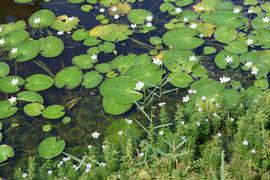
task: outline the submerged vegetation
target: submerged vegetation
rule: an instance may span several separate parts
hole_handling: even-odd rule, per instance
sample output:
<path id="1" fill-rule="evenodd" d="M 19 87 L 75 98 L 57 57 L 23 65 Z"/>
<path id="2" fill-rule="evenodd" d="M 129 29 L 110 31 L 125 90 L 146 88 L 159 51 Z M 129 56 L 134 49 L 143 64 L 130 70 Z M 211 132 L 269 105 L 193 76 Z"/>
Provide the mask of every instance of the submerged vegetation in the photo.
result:
<path id="1" fill-rule="evenodd" d="M 85 19 L 75 16 L 70 16 L 68 10 L 60 14 L 52 8 L 44 8 L 35 12 L 26 20 L 13 21 L 0 25 L 0 144 L 0 175 L 12 179 L 107 179 L 270 179 L 270 146 L 269 131 L 270 99 L 268 77 L 270 66 L 270 55 L 268 38 L 270 23 L 270 3 L 256 0 L 246 0 L 242 2 L 235 2 L 219 0 L 159 0 L 155 1 L 117 0 L 69 0 L 61 2 L 78 8 L 78 12 L 82 11 L 94 25 L 88 27 L 81 23 Z M 33 1 L 25 0 L 14 0 L 18 3 L 28 3 Z M 78 51 L 70 53 L 75 46 L 79 46 Z M 45 1 L 44 5 L 57 3 Z"/>

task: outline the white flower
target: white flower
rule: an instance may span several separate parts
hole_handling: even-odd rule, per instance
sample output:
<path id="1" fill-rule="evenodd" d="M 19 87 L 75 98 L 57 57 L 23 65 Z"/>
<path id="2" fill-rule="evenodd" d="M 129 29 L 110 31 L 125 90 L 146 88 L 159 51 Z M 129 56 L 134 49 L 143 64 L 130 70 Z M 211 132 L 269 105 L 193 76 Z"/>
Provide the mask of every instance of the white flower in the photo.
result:
<path id="1" fill-rule="evenodd" d="M 152 27 L 152 23 L 150 22 L 149 21 L 146 25 L 146 27 Z"/>
<path id="2" fill-rule="evenodd" d="M 247 39 L 247 41 L 246 41 L 248 45 L 252 45 L 254 41 L 253 39 Z"/>
<path id="3" fill-rule="evenodd" d="M 204 8 L 203 6 L 199 6 L 198 8 L 201 12 L 202 10 L 203 12 Z"/>
<path id="4" fill-rule="evenodd" d="M 92 147 L 92 145 L 88 145 L 88 147 L 86 148 L 91 149 Z"/>
<path id="5" fill-rule="evenodd" d="M 2 38 L 1 40 L 0 38 L 0 45 L 4 44 L 5 42 L 6 41 Z"/>
<path id="6" fill-rule="evenodd" d="M 163 107 L 167 104 L 164 102 L 160 102 L 158 105 L 158 106 Z"/>
<path id="7" fill-rule="evenodd" d="M 216 117 L 218 116 L 217 113 L 213 113 L 213 116 Z"/>
<path id="8" fill-rule="evenodd" d="M 226 83 L 231 81 L 231 78 L 223 76 L 224 77 L 219 78 L 221 83 Z"/>
<path id="9" fill-rule="evenodd" d="M 59 36 L 64 34 L 64 32 L 62 31 L 58 31 L 57 33 Z"/>
<path id="10" fill-rule="evenodd" d="M 186 16 L 183 20 L 184 22 L 188 22 L 188 18 Z"/>
<path id="11" fill-rule="evenodd" d="M 245 140 L 241 143 L 246 146 L 250 143 L 246 140 Z"/>
<path id="12" fill-rule="evenodd" d="M 186 136 L 181 136 L 181 138 L 180 136 L 181 140 L 186 140 Z"/>
<path id="13" fill-rule="evenodd" d="M 105 150 L 106 149 L 106 145 L 102 145 L 102 149 Z"/>
<path id="14" fill-rule="evenodd" d="M 117 14 L 115 16 L 114 14 L 114 19 L 119 19 L 120 16 Z"/>
<path id="15" fill-rule="evenodd" d="M 12 96 L 12 97 L 7 100 L 11 103 L 9 104 L 13 104 L 16 103 L 17 99 L 17 98 Z"/>
<path id="16" fill-rule="evenodd" d="M 17 48 L 12 48 L 11 53 L 12 54 L 14 54 L 18 52 L 18 49 Z"/>
<path id="17" fill-rule="evenodd" d="M 230 121 L 233 122 L 234 120 L 234 118 L 230 118 Z"/>
<path id="18" fill-rule="evenodd" d="M 204 96 L 201 97 L 202 100 L 206 100 L 206 97 Z"/>
<path id="19" fill-rule="evenodd" d="M 85 173 L 89 173 L 91 169 L 92 165 L 89 163 L 87 163 L 86 166 Z M 76 167 L 76 169 L 77 169 L 77 168 Z"/>
<path id="20" fill-rule="evenodd" d="M 187 96 L 183 97 L 183 102 L 188 102 L 190 98 L 189 98 L 188 94 Z"/>
<path id="21" fill-rule="evenodd" d="M 250 9 L 249 8 L 248 13 L 253 13 L 253 11 L 254 10 Z"/>
<path id="22" fill-rule="evenodd" d="M 113 12 L 117 11 L 117 7 L 113 6 L 111 9 L 112 13 Z"/>
<path id="23" fill-rule="evenodd" d="M 255 67 L 253 67 L 251 73 L 251 74 L 256 75 L 257 75 L 258 71 L 259 70 Z"/>
<path id="24" fill-rule="evenodd" d="M 202 108 L 198 108 L 198 110 L 197 108 L 198 112 L 202 112 Z"/>
<path id="25" fill-rule="evenodd" d="M 188 90 L 188 93 L 191 94 L 196 94 L 197 92 L 197 90 L 193 90 L 192 89 Z"/>
<path id="26" fill-rule="evenodd" d="M 23 173 L 22 176 L 24 178 L 25 178 L 29 175 L 27 173 Z"/>
<path id="27" fill-rule="evenodd" d="M 144 83 L 140 81 L 136 83 L 135 85 L 135 87 L 136 85 L 135 90 L 140 91 L 144 88 Z"/>
<path id="28" fill-rule="evenodd" d="M 256 152 L 257 151 L 253 148 L 251 151 L 252 154 L 255 154 Z"/>
<path id="29" fill-rule="evenodd" d="M 182 8 L 177 7 L 175 10 L 176 13 L 178 14 L 182 12 Z"/>
<path id="30" fill-rule="evenodd" d="M 151 22 L 153 20 L 153 16 L 150 16 L 150 15 L 146 17 L 146 21 Z"/>
<path id="31" fill-rule="evenodd" d="M 52 170 L 50 170 L 46 173 L 49 175 L 53 174 L 52 173 Z"/>
<path id="32" fill-rule="evenodd" d="M 133 123 L 133 120 L 127 119 L 128 118 L 125 119 L 126 121 L 129 125 Z"/>
<path id="33" fill-rule="evenodd" d="M 106 163 L 105 162 L 101 162 L 99 165 L 101 166 L 99 167 L 105 167 L 106 165 Z"/>
<path id="34" fill-rule="evenodd" d="M 236 13 L 237 14 L 241 12 L 242 11 L 238 8 L 234 8 L 233 13 Z"/>
<path id="35" fill-rule="evenodd" d="M 130 28 L 131 27 L 133 29 L 135 29 L 137 26 L 137 24 L 131 24 Z"/>
<path id="36" fill-rule="evenodd" d="M 76 168 L 78 167 L 75 165 L 72 166 L 74 170 Z"/>
<path id="37" fill-rule="evenodd" d="M 144 153 L 142 152 L 140 153 L 139 154 L 138 156 L 140 157 L 140 158 L 144 156 Z"/>
<path id="38" fill-rule="evenodd" d="M 40 23 L 41 21 L 41 19 L 39 18 L 35 18 L 33 22 L 36 24 Z"/>
<path id="39" fill-rule="evenodd" d="M 100 8 L 99 10 L 101 13 L 105 12 L 105 9 L 104 8 Z"/>
<path id="40" fill-rule="evenodd" d="M 97 54 L 96 56 L 95 54 L 91 56 L 92 61 L 93 60 L 96 60 L 97 58 Z"/>
<path id="41" fill-rule="evenodd" d="M 196 124 L 199 128 L 200 124 L 201 126 L 200 122 L 196 122 Z"/>
<path id="42" fill-rule="evenodd" d="M 118 134 L 121 136 L 123 133 L 123 131 L 119 131 Z"/>
<path id="43" fill-rule="evenodd" d="M 268 17 L 263 17 L 265 18 L 262 18 L 263 23 L 268 23 L 270 20 Z"/>
<path id="44" fill-rule="evenodd" d="M 159 131 L 159 135 L 163 136 L 164 135 L 164 131 Z"/>
<path id="45" fill-rule="evenodd" d="M 208 122 L 209 122 L 209 119 L 206 118 L 205 121 Z"/>
<path id="46" fill-rule="evenodd" d="M 100 133 L 96 132 L 95 132 L 91 134 L 94 139 L 97 139 L 100 135 Z"/>
<path id="47" fill-rule="evenodd" d="M 185 125 L 185 121 L 181 121 L 182 126 L 184 123 Z"/>
<path id="48" fill-rule="evenodd" d="M 11 82 L 12 85 L 15 86 L 19 83 L 19 80 L 17 78 L 13 78 Z"/>
<path id="49" fill-rule="evenodd" d="M 160 59 L 156 57 L 157 58 L 153 58 L 153 63 L 159 66 L 161 66 L 163 63 L 161 59 L 160 61 Z"/>
<path id="50" fill-rule="evenodd" d="M 226 56 L 225 61 L 228 63 L 232 63 L 233 61 L 233 57 L 231 56 Z"/>
<path id="51" fill-rule="evenodd" d="M 221 137 L 223 135 L 221 133 L 217 133 L 217 137 Z"/>
<path id="52" fill-rule="evenodd" d="M 197 24 L 193 23 L 191 23 L 190 28 L 192 29 L 196 29 L 197 28 Z"/>
<path id="53" fill-rule="evenodd" d="M 205 36 L 201 33 L 200 35 L 199 33 L 199 37 L 202 38 Z"/>
<path id="54" fill-rule="evenodd" d="M 189 62 L 190 60 L 192 62 L 197 60 L 196 56 L 192 55 L 194 56 L 190 56 L 189 58 Z"/>
<path id="55" fill-rule="evenodd" d="M 64 163 L 65 162 L 70 160 L 70 157 L 65 157 L 67 158 L 63 158 Z"/>
<path id="56" fill-rule="evenodd" d="M 70 21 L 70 22 L 74 20 L 74 17 L 70 17 L 69 16 L 68 21 Z"/>
<path id="57" fill-rule="evenodd" d="M 245 64 L 246 67 L 249 68 L 253 65 L 253 62 L 247 61 Z"/>

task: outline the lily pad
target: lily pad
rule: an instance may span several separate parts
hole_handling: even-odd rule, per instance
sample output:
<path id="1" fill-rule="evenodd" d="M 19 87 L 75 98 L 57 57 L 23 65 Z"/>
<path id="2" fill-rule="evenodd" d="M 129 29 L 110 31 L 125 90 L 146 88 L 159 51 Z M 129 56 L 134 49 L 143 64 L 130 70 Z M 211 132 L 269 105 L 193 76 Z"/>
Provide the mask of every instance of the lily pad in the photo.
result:
<path id="1" fill-rule="evenodd" d="M 9 65 L 3 62 L 0 62 L 0 78 L 2 78 L 8 75 L 10 71 Z"/>
<path id="2" fill-rule="evenodd" d="M 29 77 L 25 80 L 26 82 L 25 87 L 27 90 L 34 91 L 41 91 L 45 90 L 49 88 L 54 84 L 54 80 L 50 76 L 42 74 L 35 74 Z"/>
<path id="3" fill-rule="evenodd" d="M 13 106 L 8 100 L 3 100 L 1 101 L 0 102 L 0 119 L 3 119 L 8 118 L 14 115 L 18 110 L 18 108 L 14 107 Z"/>
<path id="4" fill-rule="evenodd" d="M 104 97 L 102 103 L 104 109 L 106 113 L 108 113 L 114 115 L 120 115 L 126 112 L 131 108 L 133 104 L 118 104 L 113 98 L 109 97 Z"/>
<path id="5" fill-rule="evenodd" d="M 19 100 L 27 102 L 38 103 L 43 104 L 44 101 L 42 96 L 36 92 L 32 91 L 23 91 L 19 93 L 18 92 L 17 96 L 19 99 Z"/>
<path id="6" fill-rule="evenodd" d="M 84 74 L 84 79 L 82 83 L 82 87 L 83 86 L 87 89 L 95 88 L 96 87 L 101 83 L 103 78 L 99 73 L 95 71 L 90 71 L 92 72 L 86 72 L 88 73 Z"/>
<path id="7" fill-rule="evenodd" d="M 42 9 L 34 13 L 29 17 L 28 22 L 31 27 L 34 28 L 38 29 L 39 28 L 46 28 L 50 26 L 55 22 L 56 18 L 55 13 L 50 10 L 46 9 Z"/>
<path id="8" fill-rule="evenodd" d="M 146 20 L 147 17 L 150 16 L 152 17 L 153 15 L 150 11 L 143 9 L 133 9 L 128 15 L 127 17 L 130 22 L 134 24 L 144 24 Z"/>
<path id="9" fill-rule="evenodd" d="M 193 80 L 193 79 L 189 74 L 181 72 L 175 72 L 171 73 L 168 77 L 168 81 L 173 85 L 180 88 L 185 88 L 189 86 L 189 85 Z"/>
<path id="10" fill-rule="evenodd" d="M 47 119 L 58 119 L 64 116 L 65 114 L 65 108 L 63 106 L 59 105 L 52 105 L 47 107 L 43 110 L 42 115 L 43 117 Z"/>
<path id="11" fill-rule="evenodd" d="M 26 105 L 25 105 L 23 109 L 25 113 L 29 116 L 34 117 L 38 116 L 42 114 L 42 109 L 43 111 L 44 107 L 42 104 L 36 103 L 31 103 Z"/>
<path id="12" fill-rule="evenodd" d="M 15 154 L 13 148 L 11 146 L 7 145 L 3 144 L 5 145 L 0 145 L 0 162 L 4 162 L 5 161 L 9 158 L 14 157 Z"/>
<path id="13" fill-rule="evenodd" d="M 41 52 L 40 52 L 43 57 L 47 57 L 50 58 L 59 56 L 63 51 L 64 49 L 64 42 L 60 39 L 57 37 L 52 36 L 48 36 L 45 38 L 41 38 L 40 40 L 41 44 L 40 48 Z"/>
<path id="14" fill-rule="evenodd" d="M 59 71 L 56 75 L 54 81 L 55 79 L 55 86 L 60 89 L 66 87 L 68 89 L 73 89 L 79 86 L 81 83 L 83 79 L 83 75 L 81 70 L 77 67 L 75 66 L 69 66 L 71 67 L 67 67 Z"/>
<path id="15" fill-rule="evenodd" d="M 49 159 L 53 158 L 61 154 L 62 152 L 65 148 L 65 141 L 63 140 L 57 140 L 57 138 L 55 137 L 49 137 L 42 141 L 40 145 L 38 150 L 39 154 L 42 158 Z"/>

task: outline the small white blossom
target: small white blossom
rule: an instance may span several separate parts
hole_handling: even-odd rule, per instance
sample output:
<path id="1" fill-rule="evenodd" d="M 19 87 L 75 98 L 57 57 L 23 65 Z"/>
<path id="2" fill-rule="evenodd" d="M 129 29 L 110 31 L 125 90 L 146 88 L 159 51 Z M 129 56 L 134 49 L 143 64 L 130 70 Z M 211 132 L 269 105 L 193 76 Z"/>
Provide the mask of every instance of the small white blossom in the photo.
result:
<path id="1" fill-rule="evenodd" d="M 15 86 L 19 83 L 19 80 L 17 78 L 13 78 L 11 82 L 12 85 Z"/>
<path id="2" fill-rule="evenodd" d="M 160 107 L 164 107 L 166 104 L 166 102 L 161 102 L 157 105 Z"/>
<path id="3" fill-rule="evenodd" d="M 35 18 L 33 22 L 36 24 L 40 23 L 41 21 L 41 19 L 39 18 Z"/>
<path id="4" fill-rule="evenodd" d="M 1 40 L 0 38 L 0 45 L 4 44 L 5 42 L 6 41 L 2 38 Z"/>
<path id="5" fill-rule="evenodd" d="M 52 173 L 52 170 L 50 170 L 46 173 L 49 175 L 53 174 Z"/>
<path id="6" fill-rule="evenodd" d="M 251 13 L 253 13 L 253 11 L 254 10 L 250 9 L 248 11 L 249 15 Z"/>
<path id="7" fill-rule="evenodd" d="M 188 94 L 187 96 L 183 97 L 183 102 L 188 102 L 190 98 L 189 98 Z"/>
<path id="8" fill-rule="evenodd" d="M 17 99 L 17 98 L 12 96 L 12 97 L 7 100 L 11 103 L 9 104 L 13 104 L 16 103 Z"/>
<path id="9" fill-rule="evenodd" d="M 230 121 L 233 122 L 234 120 L 234 118 L 230 118 Z"/>
<path id="10" fill-rule="evenodd" d="M 198 108 L 198 110 L 197 108 L 198 112 L 202 112 L 202 108 Z"/>
<path id="11" fill-rule="evenodd" d="M 105 162 L 101 162 L 99 165 L 101 166 L 99 167 L 105 167 L 106 165 L 106 163 Z"/>
<path id="12" fill-rule="evenodd" d="M 188 93 L 191 94 L 196 94 L 197 92 L 197 90 L 193 90 L 192 89 L 188 90 Z"/>
<path id="13" fill-rule="evenodd" d="M 97 54 L 96 56 L 95 54 L 91 56 L 92 61 L 93 60 L 97 60 Z"/>
<path id="14" fill-rule="evenodd" d="M 217 113 L 213 113 L 213 116 L 216 117 L 218 116 Z"/>
<path id="15" fill-rule="evenodd" d="M 113 6 L 111 9 L 112 13 L 113 12 L 117 11 L 117 7 Z"/>
<path id="16" fill-rule="evenodd" d="M 203 6 L 199 6 L 198 8 L 201 12 L 202 10 L 203 12 L 204 8 Z"/>
<path id="17" fill-rule="evenodd" d="M 182 8 L 177 7 L 175 10 L 176 13 L 178 14 L 182 12 Z"/>
<path id="18" fill-rule="evenodd" d="M 217 133 L 217 137 L 221 137 L 223 135 L 221 133 Z"/>
<path id="19" fill-rule="evenodd" d="M 86 148 L 91 149 L 92 147 L 92 145 L 88 145 L 88 147 Z"/>
<path id="20" fill-rule="evenodd" d="M 186 136 L 181 136 L 181 138 L 180 136 L 181 140 L 186 140 Z"/>
<path id="21" fill-rule="evenodd" d="M 246 67 L 249 68 L 253 65 L 253 62 L 247 61 L 245 64 Z"/>
<path id="22" fill-rule="evenodd" d="M 114 14 L 114 19 L 119 19 L 120 16 L 117 14 L 115 16 Z"/>
<path id="23" fill-rule="evenodd" d="M 253 148 L 251 151 L 252 154 L 255 154 L 256 152 L 257 151 Z"/>
<path id="24" fill-rule="evenodd" d="M 233 57 L 231 56 L 226 56 L 225 61 L 228 63 L 232 63 L 233 61 Z"/>
<path id="25" fill-rule="evenodd" d="M 250 143 L 246 140 L 245 140 L 241 143 L 246 146 Z"/>
<path id="26" fill-rule="evenodd" d="M 118 134 L 121 136 L 123 133 L 123 131 L 119 131 Z"/>
<path id="27" fill-rule="evenodd" d="M 105 150 L 106 149 L 106 145 L 102 145 L 102 149 Z"/>
<path id="28" fill-rule="evenodd" d="M 140 153 L 139 154 L 138 156 L 140 157 L 140 158 L 144 156 L 144 153 L 142 152 Z"/>
<path id="29" fill-rule="evenodd" d="M 12 54 L 14 54 L 18 52 L 18 49 L 17 48 L 12 48 L 11 53 Z"/>
<path id="30" fill-rule="evenodd" d="M 144 83 L 140 81 L 136 83 L 135 85 L 135 87 L 136 85 L 135 90 L 140 91 L 144 88 Z"/>
<path id="31" fill-rule="evenodd" d="M 133 123 L 133 120 L 127 119 L 128 118 L 125 119 L 126 121 L 129 125 Z"/>
<path id="32" fill-rule="evenodd" d="M 262 18 L 263 23 L 269 23 L 270 19 L 267 17 L 263 17 L 265 18 Z"/>
<path id="33" fill-rule="evenodd" d="M 153 58 L 153 63 L 159 66 L 161 66 L 163 63 L 161 59 L 160 61 L 160 59 L 156 57 L 157 58 Z"/>
<path id="34" fill-rule="evenodd" d="M 185 121 L 181 121 L 182 126 L 184 123 L 185 125 Z"/>
<path id="35" fill-rule="evenodd" d="M 253 67 L 251 73 L 251 74 L 256 75 L 257 75 L 258 71 L 259 70 L 255 67 Z"/>
<path id="36" fill-rule="evenodd" d="M 97 139 L 100 135 L 100 133 L 96 132 L 95 132 L 91 134 L 93 138 Z"/>
<path id="37" fill-rule="evenodd" d="M 64 34 L 64 32 L 62 31 L 58 31 L 57 33 L 59 36 Z"/>
<path id="38" fill-rule="evenodd" d="M 237 8 L 234 8 L 233 13 L 237 14 L 241 12 L 241 9 Z"/>
<path id="39" fill-rule="evenodd" d="M 206 100 L 206 96 L 202 96 L 201 98 L 202 100 Z"/>
<path id="40" fill-rule="evenodd" d="M 159 135 L 163 136 L 164 135 L 164 131 L 159 131 Z"/>
<path id="41" fill-rule="evenodd" d="M 189 58 L 189 62 L 190 60 L 192 62 L 197 60 L 196 56 L 192 55 L 194 56 L 190 56 Z"/>
<path id="42" fill-rule="evenodd" d="M 200 38 L 203 38 L 204 36 L 201 32 L 199 35 Z"/>
<path id="43" fill-rule="evenodd" d="M 151 22 L 153 20 L 153 16 L 150 16 L 150 15 L 146 17 L 146 21 Z"/>
<path id="44" fill-rule="evenodd" d="M 248 45 L 252 45 L 254 42 L 254 40 L 252 39 L 247 39 L 247 41 L 246 41 Z"/>
<path id="45" fill-rule="evenodd" d="M 74 17 L 70 17 L 69 16 L 68 21 L 70 21 L 70 22 L 74 20 Z"/>
<path id="46" fill-rule="evenodd" d="M 193 23 L 191 23 L 190 28 L 192 29 L 196 29 L 197 28 L 197 24 Z"/>
<path id="47" fill-rule="evenodd" d="M 188 18 L 186 16 L 183 20 L 184 22 L 188 22 Z"/>
<path id="48" fill-rule="evenodd" d="M 27 173 L 23 173 L 22 176 L 24 178 L 25 178 L 29 175 Z"/>
<path id="49" fill-rule="evenodd" d="M 130 28 L 131 27 L 133 29 L 137 28 L 137 24 L 131 24 Z"/>
<path id="50" fill-rule="evenodd" d="M 146 27 L 152 27 L 152 23 L 150 22 L 149 21 L 146 25 Z"/>
<path id="51" fill-rule="evenodd" d="M 99 10 L 101 13 L 105 12 L 105 9 L 104 8 L 100 8 Z"/>
<path id="52" fill-rule="evenodd" d="M 222 83 L 227 83 L 231 81 L 231 78 L 223 76 L 224 77 L 219 78 L 221 84 Z"/>
<path id="53" fill-rule="evenodd" d="M 196 122 L 196 124 L 199 128 L 200 124 L 201 126 L 200 122 Z"/>

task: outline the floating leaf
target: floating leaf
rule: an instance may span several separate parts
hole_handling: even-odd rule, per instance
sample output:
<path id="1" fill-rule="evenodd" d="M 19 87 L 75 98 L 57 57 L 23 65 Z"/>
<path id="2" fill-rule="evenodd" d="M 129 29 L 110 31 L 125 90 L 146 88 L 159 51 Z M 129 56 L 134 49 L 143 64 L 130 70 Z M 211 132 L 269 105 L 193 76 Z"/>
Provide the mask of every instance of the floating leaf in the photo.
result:
<path id="1" fill-rule="evenodd" d="M 4 162 L 5 161 L 9 158 L 13 157 L 15 154 L 13 148 L 11 146 L 7 145 L 3 144 L 5 145 L 0 145 L 0 162 Z"/>
<path id="2" fill-rule="evenodd" d="M 49 159 L 53 158 L 61 154 L 65 147 L 65 141 L 63 140 L 57 140 L 56 137 L 49 137 L 42 141 L 40 145 L 38 150 L 39 154 L 42 158 Z"/>
<path id="3" fill-rule="evenodd" d="M 36 103 L 31 103 L 26 105 L 25 105 L 23 109 L 25 113 L 29 116 L 33 117 L 38 116 L 42 114 L 42 109 L 43 111 L 44 107 L 42 104 Z"/>
<path id="4" fill-rule="evenodd" d="M 90 71 L 92 72 L 86 72 L 88 73 L 84 74 L 84 79 L 82 83 L 82 87 L 83 86 L 87 89 L 95 88 L 96 87 L 101 83 L 103 78 L 102 77 L 99 73 L 95 71 Z"/>
<path id="5" fill-rule="evenodd" d="M 40 39 L 41 45 L 40 50 L 41 48 L 41 52 L 40 52 L 43 57 L 46 57 L 50 58 L 59 56 L 62 53 L 64 49 L 64 42 L 60 39 L 58 37 L 50 36 L 45 37 L 47 38 L 42 38 Z"/>
<path id="6" fill-rule="evenodd" d="M 56 18 L 55 14 L 50 10 L 46 9 L 42 9 L 34 13 L 29 17 L 28 21 L 29 25 L 33 28 L 46 28 L 50 26 L 55 22 Z"/>
<path id="7" fill-rule="evenodd" d="M 81 70 L 77 67 L 75 66 L 71 66 L 63 69 L 58 72 L 55 77 L 55 86 L 60 89 L 66 87 L 68 89 L 73 89 L 79 86 L 81 83 L 83 79 L 83 75 Z"/>
<path id="8" fill-rule="evenodd" d="M 65 115 L 65 108 L 63 106 L 59 105 L 52 105 L 47 107 L 43 110 L 42 115 L 43 117 L 47 119 L 58 119 Z"/>
<path id="9" fill-rule="evenodd" d="M 25 80 L 26 82 L 25 87 L 27 90 L 34 91 L 42 91 L 47 89 L 51 87 L 54 83 L 54 81 L 50 76 L 42 74 L 35 74 L 29 77 Z"/>

